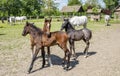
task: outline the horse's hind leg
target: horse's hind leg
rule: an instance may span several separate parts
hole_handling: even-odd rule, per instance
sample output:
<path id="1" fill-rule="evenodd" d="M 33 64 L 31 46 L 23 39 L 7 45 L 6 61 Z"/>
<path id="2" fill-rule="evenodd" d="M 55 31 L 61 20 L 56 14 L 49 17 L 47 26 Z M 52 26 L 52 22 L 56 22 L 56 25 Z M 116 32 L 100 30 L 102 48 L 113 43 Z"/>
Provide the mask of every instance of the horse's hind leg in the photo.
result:
<path id="1" fill-rule="evenodd" d="M 73 47 L 72 42 L 73 41 L 69 40 L 70 51 L 72 55 L 72 49 Z"/>
<path id="2" fill-rule="evenodd" d="M 30 73 L 33 67 L 34 62 L 38 53 L 40 49 L 41 48 L 36 48 L 35 53 L 33 55 L 31 63 L 29 68 L 28 73 Z"/>
<path id="3" fill-rule="evenodd" d="M 65 52 L 64 60 L 64 64 L 66 60 L 67 61 L 67 67 L 66 68 L 68 69 L 70 65 L 70 61 L 71 53 L 67 48 L 64 52 Z M 66 59 L 66 58 L 67 58 L 68 59 Z"/>
<path id="4" fill-rule="evenodd" d="M 51 67 L 52 67 L 52 63 L 50 55 L 50 47 L 47 47 L 48 59 L 48 63 L 50 66 Z"/>
<path id="5" fill-rule="evenodd" d="M 85 56 L 87 59 L 88 55 L 88 51 L 90 43 L 89 41 L 84 40 L 85 44 L 86 42 L 86 47 L 84 51 Z"/>
<path id="6" fill-rule="evenodd" d="M 74 55 L 72 55 L 76 58 L 77 57 L 75 51 L 75 44 L 73 40 L 73 49 Z"/>
<path id="7" fill-rule="evenodd" d="M 67 63 L 67 70 L 69 68 L 70 64 L 70 60 L 71 54 L 69 50 L 67 48 L 68 51 L 66 53 L 68 58 Z"/>
<path id="8" fill-rule="evenodd" d="M 68 49 L 66 44 L 61 44 L 63 45 L 59 45 L 64 51 L 65 55 L 64 58 L 64 62 L 62 63 L 65 63 L 67 57 L 67 67 L 66 68 L 68 69 L 70 65 L 70 61 L 71 53 Z"/>

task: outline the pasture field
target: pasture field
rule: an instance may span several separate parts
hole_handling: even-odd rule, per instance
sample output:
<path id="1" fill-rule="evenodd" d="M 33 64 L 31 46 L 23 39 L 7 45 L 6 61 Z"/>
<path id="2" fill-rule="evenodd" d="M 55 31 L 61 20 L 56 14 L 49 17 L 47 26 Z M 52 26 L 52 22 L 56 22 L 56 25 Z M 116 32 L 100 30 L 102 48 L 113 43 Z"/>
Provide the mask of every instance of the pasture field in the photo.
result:
<path id="1" fill-rule="evenodd" d="M 33 69 L 31 74 L 27 74 L 27 71 L 31 61 L 31 51 L 30 46 L 29 35 L 28 35 L 25 37 L 21 36 L 25 22 L 21 23 L 23 24 L 10 25 L 5 21 L 5 23 L 4 24 L 0 22 L 0 76 L 119 76 L 120 74 L 120 29 L 120 23 L 119 19 L 118 21 L 110 20 L 111 26 L 105 26 L 104 20 L 100 21 L 102 22 L 95 22 L 89 21 L 87 25 L 88 28 L 92 30 L 93 34 L 93 36 L 90 42 L 91 42 L 90 48 L 88 51 L 90 56 L 88 58 L 84 58 L 83 53 L 82 53 L 85 47 L 85 43 L 82 41 L 75 42 L 76 52 L 76 53 L 78 57 L 76 61 L 71 58 L 71 65 L 72 69 L 68 71 L 65 71 L 62 66 L 61 63 L 62 59 L 64 55 L 63 51 L 57 46 L 52 46 L 51 49 L 51 54 L 53 65 L 53 67 L 47 67 L 43 69 L 40 69 L 42 64 L 41 63 L 42 60 L 40 56 L 42 55 L 39 52 L 38 58 L 35 62 Z M 51 26 L 51 31 L 59 31 L 62 24 L 61 20 L 59 23 L 56 19 L 53 19 Z M 39 19 L 37 20 L 29 20 L 27 21 L 32 22 L 37 26 L 41 28 L 43 27 L 44 20 L 43 19 Z M 82 26 L 80 27 L 76 27 L 76 29 L 78 29 L 82 28 Z"/>

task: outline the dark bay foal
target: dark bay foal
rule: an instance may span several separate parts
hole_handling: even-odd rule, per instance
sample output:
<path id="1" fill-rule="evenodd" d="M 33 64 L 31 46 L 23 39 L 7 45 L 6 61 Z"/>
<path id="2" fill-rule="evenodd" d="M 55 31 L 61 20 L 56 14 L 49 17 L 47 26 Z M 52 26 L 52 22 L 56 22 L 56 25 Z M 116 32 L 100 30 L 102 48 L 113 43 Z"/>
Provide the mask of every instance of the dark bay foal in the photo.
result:
<path id="1" fill-rule="evenodd" d="M 70 65 L 70 58 L 71 54 L 67 47 L 67 44 L 68 36 L 65 32 L 59 31 L 51 32 L 51 36 L 52 37 L 48 38 L 48 35 L 45 33 L 39 28 L 34 25 L 34 24 L 26 22 L 26 26 L 25 24 L 22 35 L 25 36 L 28 34 L 34 39 L 34 44 L 36 48 L 35 49 L 35 53 L 34 51 L 32 59 L 28 72 L 30 73 L 33 67 L 34 62 L 36 59 L 36 57 L 40 49 L 41 49 L 43 61 L 42 63 L 42 67 L 46 66 L 45 65 L 45 54 L 44 47 L 49 47 L 54 45 L 58 45 L 62 50 L 63 48 L 63 50 L 65 54 L 63 62 L 64 64 L 66 60 L 67 61 L 67 65 L 66 69 L 68 69 Z"/>
<path id="2" fill-rule="evenodd" d="M 91 39 L 92 35 L 92 34 L 91 30 L 90 30 L 86 28 L 81 29 L 79 30 L 75 30 L 70 23 L 68 19 L 65 19 L 64 22 L 61 27 L 61 30 L 65 29 L 65 30 L 67 33 L 69 37 L 70 50 L 72 54 L 72 49 L 74 51 L 74 55 L 76 58 L 75 50 L 75 46 L 74 41 L 77 41 L 82 40 L 86 43 L 86 47 L 84 51 L 85 57 L 87 57 L 88 49 L 90 44 L 89 40 Z"/>

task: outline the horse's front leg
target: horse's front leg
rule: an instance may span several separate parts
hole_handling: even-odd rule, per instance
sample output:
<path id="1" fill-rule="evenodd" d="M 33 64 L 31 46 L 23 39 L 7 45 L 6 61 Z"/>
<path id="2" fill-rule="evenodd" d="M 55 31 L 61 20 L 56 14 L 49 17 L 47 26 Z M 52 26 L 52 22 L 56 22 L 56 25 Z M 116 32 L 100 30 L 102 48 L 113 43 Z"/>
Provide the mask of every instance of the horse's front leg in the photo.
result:
<path id="1" fill-rule="evenodd" d="M 73 56 L 75 60 L 77 57 L 76 53 L 75 52 L 75 45 L 74 40 L 72 45 L 73 47 L 73 51 L 74 53 Z"/>
<path id="2" fill-rule="evenodd" d="M 42 64 L 42 68 L 44 68 L 45 64 L 45 52 L 44 47 L 42 47 L 41 52 L 43 61 Z"/>
<path id="3" fill-rule="evenodd" d="M 30 66 L 28 70 L 28 73 L 30 73 L 33 67 L 34 63 L 35 60 L 38 53 L 40 49 L 41 48 L 36 48 L 35 53 L 33 55 L 32 60 Z"/>
<path id="4" fill-rule="evenodd" d="M 52 67 L 52 63 L 50 55 L 50 47 L 47 47 L 48 59 L 48 63 L 50 67 Z"/>
<path id="5" fill-rule="evenodd" d="M 32 56 L 34 55 L 34 46 L 35 45 L 31 44 Z"/>
<path id="6" fill-rule="evenodd" d="M 69 39 L 70 49 L 71 55 L 72 53 L 72 49 L 74 53 L 73 56 L 76 57 L 75 49 L 75 45 L 73 40 L 71 39 Z"/>

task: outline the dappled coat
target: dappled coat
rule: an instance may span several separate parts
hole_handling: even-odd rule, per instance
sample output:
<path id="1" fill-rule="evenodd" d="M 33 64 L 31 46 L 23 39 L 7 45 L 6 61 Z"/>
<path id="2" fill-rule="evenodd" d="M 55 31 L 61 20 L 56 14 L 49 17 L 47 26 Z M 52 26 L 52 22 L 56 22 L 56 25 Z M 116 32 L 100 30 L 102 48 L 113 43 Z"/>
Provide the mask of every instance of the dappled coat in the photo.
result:
<path id="1" fill-rule="evenodd" d="M 86 16 L 75 16 L 71 18 L 70 17 L 69 21 L 73 26 L 76 25 L 78 26 L 83 25 L 85 27 L 86 27 L 87 23 L 88 20 Z"/>

